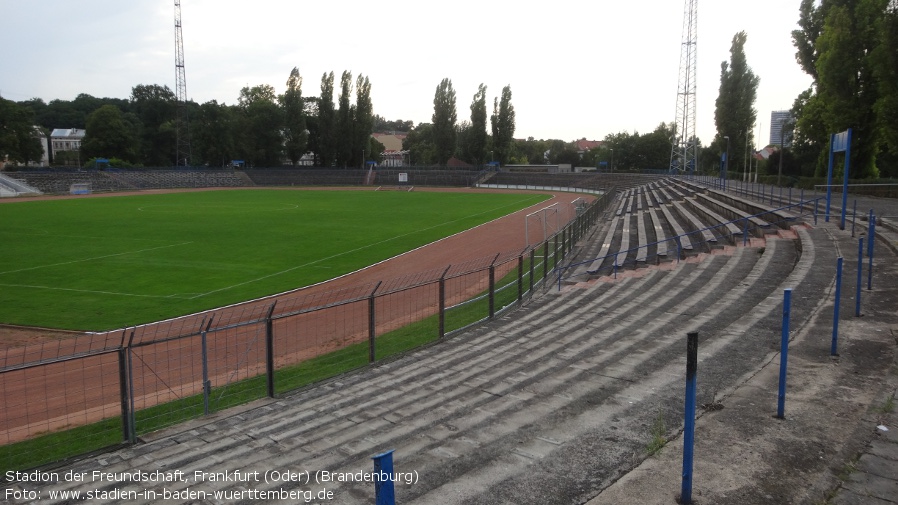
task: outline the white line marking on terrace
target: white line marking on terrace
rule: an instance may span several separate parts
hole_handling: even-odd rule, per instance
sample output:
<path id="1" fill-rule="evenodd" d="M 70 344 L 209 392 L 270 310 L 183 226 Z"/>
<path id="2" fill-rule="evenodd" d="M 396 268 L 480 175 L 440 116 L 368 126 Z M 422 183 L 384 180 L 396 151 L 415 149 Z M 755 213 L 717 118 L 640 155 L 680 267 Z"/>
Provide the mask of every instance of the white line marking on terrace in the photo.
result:
<path id="1" fill-rule="evenodd" d="M 59 266 L 91 261 L 113 257 L 141 253 L 161 249 L 181 246 L 193 243 L 194 242 L 190 241 L 186 242 L 144 249 L 133 251 L 129 251 L 94 257 L 68 261 L 52 264 L 30 267 L 14 270 L 0 272 L 0 275 L 40 269 Z"/>

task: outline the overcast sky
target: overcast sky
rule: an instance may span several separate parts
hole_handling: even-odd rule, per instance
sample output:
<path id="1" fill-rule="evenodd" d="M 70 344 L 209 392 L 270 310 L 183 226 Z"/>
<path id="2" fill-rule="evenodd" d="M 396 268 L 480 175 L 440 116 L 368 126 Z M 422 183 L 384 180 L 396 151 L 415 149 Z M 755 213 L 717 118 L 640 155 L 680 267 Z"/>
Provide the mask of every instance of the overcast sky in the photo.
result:
<path id="1" fill-rule="evenodd" d="M 504 85 L 511 85 L 517 122 L 515 138 L 599 139 L 620 131 L 645 133 L 675 118 L 684 0 L 558 0 L 542 3 L 485 0 L 444 2 L 413 0 L 373 1 L 181 0 L 188 98 L 200 103 L 214 100 L 235 105 L 242 87 L 269 83 L 281 94 L 292 67 L 298 67 L 303 79 L 303 95 L 319 95 L 322 73 L 334 71 L 338 90 L 341 71 L 369 76 L 375 113 L 386 118 L 430 122 L 435 89 L 444 77 L 450 78 L 456 91 L 459 120 L 469 119 L 471 100 L 480 83 L 487 84 L 488 110 Z M 2 63 L 0 67 L 0 96 L 16 102 L 32 98 L 73 100 L 79 92 L 101 97 L 128 98 L 135 84 L 157 84 L 175 88 L 174 0 L 0 0 Z M 698 27 L 697 133 L 706 145 L 715 135 L 714 104 L 718 92 L 721 61 L 728 60 L 732 36 L 743 29 L 748 35 L 746 50 L 749 65 L 760 78 L 757 104 L 761 144 L 767 145 L 771 110 L 789 109 L 795 97 L 812 83 L 796 64 L 790 32 L 797 27 L 800 0 L 699 0 Z"/>

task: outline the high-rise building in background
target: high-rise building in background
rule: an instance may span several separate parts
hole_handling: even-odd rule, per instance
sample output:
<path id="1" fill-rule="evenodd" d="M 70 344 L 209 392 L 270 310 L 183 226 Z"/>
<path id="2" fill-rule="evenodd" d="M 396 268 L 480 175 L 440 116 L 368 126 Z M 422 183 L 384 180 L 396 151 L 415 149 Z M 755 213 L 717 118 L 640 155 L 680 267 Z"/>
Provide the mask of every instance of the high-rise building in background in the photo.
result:
<path id="1" fill-rule="evenodd" d="M 791 111 L 787 110 L 783 110 L 779 111 L 771 111 L 770 135 L 769 144 L 778 146 L 784 142 L 786 147 L 791 147 L 791 139 L 787 138 L 782 138 L 783 132 L 783 125 L 791 122 L 792 118 Z"/>

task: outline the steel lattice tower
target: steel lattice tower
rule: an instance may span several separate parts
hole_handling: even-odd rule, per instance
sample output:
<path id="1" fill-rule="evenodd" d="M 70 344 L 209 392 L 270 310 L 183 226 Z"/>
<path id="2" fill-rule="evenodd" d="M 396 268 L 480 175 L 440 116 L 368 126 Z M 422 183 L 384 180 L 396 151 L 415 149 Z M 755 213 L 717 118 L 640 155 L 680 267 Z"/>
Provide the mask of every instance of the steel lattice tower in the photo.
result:
<path id="1" fill-rule="evenodd" d="M 176 94 L 177 108 L 175 125 L 177 146 L 175 164 L 177 166 L 188 166 L 190 162 L 190 141 L 187 104 L 185 63 L 182 32 L 180 0 L 174 0 L 175 12 L 176 77 Z"/>
<path id="2" fill-rule="evenodd" d="M 672 140 L 672 146 L 670 164 L 670 171 L 693 173 L 695 169 L 698 157 L 698 145 L 695 131 L 696 127 L 696 75 L 697 27 L 697 0 L 685 0 L 683 25 L 676 110 L 676 133 Z"/>

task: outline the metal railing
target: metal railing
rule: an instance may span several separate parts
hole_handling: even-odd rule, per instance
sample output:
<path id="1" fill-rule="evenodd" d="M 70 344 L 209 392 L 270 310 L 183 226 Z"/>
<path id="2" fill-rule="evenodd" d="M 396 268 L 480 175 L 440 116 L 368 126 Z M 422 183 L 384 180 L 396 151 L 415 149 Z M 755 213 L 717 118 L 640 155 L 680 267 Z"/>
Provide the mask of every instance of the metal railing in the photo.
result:
<path id="1" fill-rule="evenodd" d="M 0 352 L 0 392 L 5 408 L 0 416 L 0 472 L 30 468 L 114 445 L 136 442 L 141 435 L 252 400 L 276 396 L 431 343 L 492 318 L 525 302 L 539 290 L 553 285 L 550 274 L 574 249 L 574 244 L 588 232 L 614 197 L 613 190 L 592 202 L 557 231 L 536 246 L 398 278 L 322 292 L 298 292 L 290 296 L 262 300 L 165 321 Z"/>

